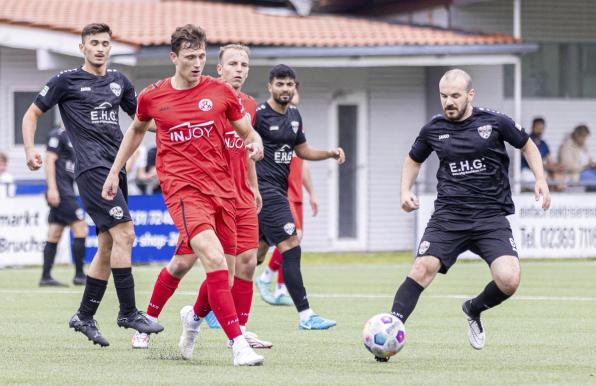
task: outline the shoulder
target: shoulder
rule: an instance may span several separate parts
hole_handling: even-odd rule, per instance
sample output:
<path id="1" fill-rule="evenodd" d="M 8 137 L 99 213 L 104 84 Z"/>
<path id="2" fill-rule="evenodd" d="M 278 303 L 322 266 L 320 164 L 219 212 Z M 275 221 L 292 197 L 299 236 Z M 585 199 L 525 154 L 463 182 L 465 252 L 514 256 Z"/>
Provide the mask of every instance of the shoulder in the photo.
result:
<path id="1" fill-rule="evenodd" d="M 132 83 L 125 74 L 121 72 L 116 69 L 109 68 L 106 73 L 110 75 L 112 79 L 117 80 L 122 80 L 125 84 L 129 84 L 132 85 Z"/>
<path id="2" fill-rule="evenodd" d="M 477 118 L 485 119 L 490 119 L 502 125 L 513 125 L 516 129 L 520 130 L 522 129 L 521 125 L 516 122 L 510 117 L 508 115 L 497 110 L 492 109 L 483 107 L 478 107 L 473 110 Z"/>
<path id="3" fill-rule="evenodd" d="M 267 109 L 266 102 L 262 102 L 257 105 L 256 110 L 257 113 L 264 113 Z"/>
<path id="4" fill-rule="evenodd" d="M 296 106 L 290 105 L 288 109 L 288 115 L 292 117 L 296 117 L 301 118 L 301 116 L 299 110 Z"/>
<path id="5" fill-rule="evenodd" d="M 444 116 L 442 114 L 438 114 L 431 117 L 431 118 L 421 129 L 421 134 L 427 133 L 427 132 L 432 130 L 438 127 L 443 127 L 446 120 Z"/>
<path id="6" fill-rule="evenodd" d="M 78 73 L 81 70 L 78 68 L 74 68 L 70 69 L 62 70 L 51 78 L 48 82 L 48 84 L 54 85 L 58 85 L 70 83 L 71 81 L 77 77 Z"/>
<path id="7" fill-rule="evenodd" d="M 161 92 L 165 87 L 168 81 L 168 78 L 160 80 L 150 84 L 142 90 L 139 94 L 139 98 L 144 97 L 148 95 L 154 95 Z"/>

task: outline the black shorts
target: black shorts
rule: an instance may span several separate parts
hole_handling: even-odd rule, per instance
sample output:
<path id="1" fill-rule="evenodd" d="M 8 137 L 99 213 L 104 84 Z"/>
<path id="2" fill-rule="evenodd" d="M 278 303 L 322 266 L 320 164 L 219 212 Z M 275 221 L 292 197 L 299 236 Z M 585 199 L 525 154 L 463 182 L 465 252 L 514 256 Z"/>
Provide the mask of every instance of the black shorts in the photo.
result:
<path id="1" fill-rule="evenodd" d="M 80 221 L 84 219 L 84 215 L 83 211 L 80 207 L 75 197 L 69 196 L 60 196 L 60 202 L 58 207 L 50 207 L 48 218 L 48 224 L 54 224 L 69 225 L 75 222 Z"/>
<path id="2" fill-rule="evenodd" d="M 482 229 L 472 229 L 464 231 L 449 231 L 442 229 L 431 221 L 425 230 L 417 250 L 417 257 L 424 256 L 433 256 L 438 258 L 441 262 L 441 267 L 439 272 L 445 274 L 456 261 L 459 255 L 465 251 L 469 250 L 478 255 L 490 266 L 494 260 L 501 256 L 507 255 L 518 256 L 517 249 L 512 233 L 511 228 L 505 217 L 499 219 L 487 220 L 493 224 L 483 224 Z"/>
<path id="3" fill-rule="evenodd" d="M 261 192 L 263 204 L 263 207 L 258 215 L 259 225 L 259 238 L 271 245 L 276 245 L 286 240 L 292 236 L 296 235 L 296 228 L 287 196 L 280 191 L 273 191 L 271 192 Z"/>
<path id="4" fill-rule="evenodd" d="M 92 219 L 96 226 L 96 233 L 103 232 L 120 223 L 132 221 L 127 204 L 128 195 L 126 174 L 122 173 L 119 174 L 119 188 L 116 197 L 111 201 L 106 200 L 101 197 L 102 188 L 109 173 L 108 169 L 103 167 L 99 167 L 82 172 L 76 179 L 77 184 L 82 203 L 86 211 Z"/>

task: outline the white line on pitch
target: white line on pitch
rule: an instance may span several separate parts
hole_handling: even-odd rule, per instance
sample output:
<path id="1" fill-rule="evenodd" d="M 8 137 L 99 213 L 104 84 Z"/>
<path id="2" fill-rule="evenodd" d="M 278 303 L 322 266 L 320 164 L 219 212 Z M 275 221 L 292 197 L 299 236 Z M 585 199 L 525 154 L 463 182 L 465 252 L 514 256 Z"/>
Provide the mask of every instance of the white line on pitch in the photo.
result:
<path id="1" fill-rule="evenodd" d="M 326 294 L 315 293 L 307 295 L 311 298 L 316 298 L 329 299 L 333 298 L 340 299 L 386 299 L 393 298 L 394 294 L 363 294 L 359 293 L 353 294 L 340 294 L 336 293 Z M 559 296 L 514 296 L 511 300 L 532 301 L 567 301 L 590 302 L 596 302 L 596 297 Z M 81 291 L 65 289 L 61 290 L 43 289 L 0 289 L 0 294 L 35 294 L 39 295 L 48 294 L 82 294 L 82 289 Z M 468 299 L 471 295 L 455 294 L 450 295 L 427 295 L 422 297 L 437 299 Z M 178 291 L 176 294 L 195 297 L 198 293 L 191 291 Z M 151 295 L 150 291 L 135 291 L 139 295 Z"/>

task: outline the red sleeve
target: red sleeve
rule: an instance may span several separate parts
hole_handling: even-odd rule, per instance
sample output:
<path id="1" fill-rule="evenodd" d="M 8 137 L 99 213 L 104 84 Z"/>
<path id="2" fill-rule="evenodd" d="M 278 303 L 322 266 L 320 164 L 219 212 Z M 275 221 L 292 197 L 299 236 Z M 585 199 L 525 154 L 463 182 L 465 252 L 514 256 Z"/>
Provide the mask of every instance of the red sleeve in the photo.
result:
<path id="1" fill-rule="evenodd" d="M 149 104 L 151 99 L 147 98 L 148 90 L 146 87 L 139 95 L 137 99 L 137 106 L 136 117 L 141 121 L 148 121 L 152 119 L 152 117 L 149 113 L 150 108 Z"/>
<path id="2" fill-rule="evenodd" d="M 245 114 L 244 108 L 241 104 L 239 96 L 236 95 L 231 86 L 224 84 L 224 90 L 225 90 L 223 94 L 226 101 L 226 105 L 227 107 L 226 112 L 226 116 L 228 120 L 232 122 L 237 121 L 243 118 Z"/>
<path id="3" fill-rule="evenodd" d="M 249 97 L 245 105 L 245 108 L 248 114 L 250 114 L 251 119 L 251 123 L 254 127 L 254 125 L 256 121 L 256 102 L 253 98 Z"/>

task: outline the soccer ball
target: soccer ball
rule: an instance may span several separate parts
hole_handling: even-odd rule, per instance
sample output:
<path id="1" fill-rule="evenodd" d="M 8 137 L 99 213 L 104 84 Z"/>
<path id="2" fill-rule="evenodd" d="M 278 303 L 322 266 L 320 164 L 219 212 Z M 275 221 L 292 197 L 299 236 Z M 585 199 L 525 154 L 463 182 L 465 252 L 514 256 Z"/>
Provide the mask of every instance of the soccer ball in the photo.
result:
<path id="1" fill-rule="evenodd" d="M 374 355 L 376 360 L 382 362 L 387 362 L 390 357 L 398 353 L 404 346 L 406 337 L 404 324 L 395 316 L 387 313 L 375 315 L 366 322 L 363 331 L 363 342 L 366 349 Z"/>

